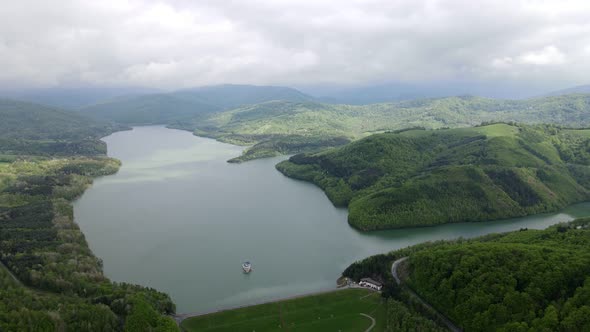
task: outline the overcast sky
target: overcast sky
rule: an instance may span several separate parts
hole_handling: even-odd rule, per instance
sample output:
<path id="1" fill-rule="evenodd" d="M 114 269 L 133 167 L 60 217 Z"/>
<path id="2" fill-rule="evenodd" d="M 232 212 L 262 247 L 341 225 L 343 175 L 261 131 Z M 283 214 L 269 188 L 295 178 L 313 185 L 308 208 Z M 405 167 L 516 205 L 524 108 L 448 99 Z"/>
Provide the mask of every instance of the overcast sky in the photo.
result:
<path id="1" fill-rule="evenodd" d="M 490 1 L 467 0 L 445 1 L 396 0 L 340 1 L 314 0 L 159 1 L 89 0 L 85 1 L 5 0 L 0 7 L 0 86 L 47 86 L 80 84 L 144 86 L 162 88 L 177 88 L 224 83 L 301 85 L 320 84 L 359 84 L 387 81 L 423 81 L 456 80 L 530 82 L 561 86 L 590 83 L 590 1 L 520 1 L 516 0 Z"/>

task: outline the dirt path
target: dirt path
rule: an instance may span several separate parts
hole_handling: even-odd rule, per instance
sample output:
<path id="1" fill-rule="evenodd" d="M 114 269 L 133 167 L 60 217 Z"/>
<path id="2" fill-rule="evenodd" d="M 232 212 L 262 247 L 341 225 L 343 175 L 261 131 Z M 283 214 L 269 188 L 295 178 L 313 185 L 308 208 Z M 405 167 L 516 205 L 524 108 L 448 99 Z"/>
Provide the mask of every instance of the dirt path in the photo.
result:
<path id="1" fill-rule="evenodd" d="M 363 313 L 360 313 L 360 315 L 370 319 L 372 323 L 371 324 L 365 331 L 366 332 L 368 332 L 372 330 L 376 323 L 375 319 L 373 317 Z"/>
<path id="2" fill-rule="evenodd" d="M 372 292 L 371 292 L 365 295 L 363 295 L 363 296 L 358 299 L 361 300 L 370 296 L 374 294 L 375 294 L 376 291 Z M 371 290 L 370 288 L 369 290 Z"/>
<path id="3" fill-rule="evenodd" d="M 22 283 L 1 261 L 0 263 L 0 269 L 4 269 L 12 278 L 19 286 L 25 286 Z"/>

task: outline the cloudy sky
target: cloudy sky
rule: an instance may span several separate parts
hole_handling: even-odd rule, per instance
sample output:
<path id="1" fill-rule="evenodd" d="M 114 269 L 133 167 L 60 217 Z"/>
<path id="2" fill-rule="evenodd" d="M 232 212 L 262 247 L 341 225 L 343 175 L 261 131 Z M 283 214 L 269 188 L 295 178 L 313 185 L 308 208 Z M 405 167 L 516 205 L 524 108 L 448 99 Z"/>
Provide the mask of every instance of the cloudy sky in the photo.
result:
<path id="1" fill-rule="evenodd" d="M 230 0 L 176 1 L 126 0 L 46 1 L 3 1 L 0 10 L 0 86 L 47 86 L 79 84 L 144 86 L 169 89 L 223 83 L 306 85 L 317 84 L 360 84 L 388 81 L 414 82 L 463 80 L 478 81 L 544 82 L 549 85 L 562 86 L 590 83 L 590 1 L 453 0 L 449 1 L 391 0 L 348 1 L 344 0 Z"/>

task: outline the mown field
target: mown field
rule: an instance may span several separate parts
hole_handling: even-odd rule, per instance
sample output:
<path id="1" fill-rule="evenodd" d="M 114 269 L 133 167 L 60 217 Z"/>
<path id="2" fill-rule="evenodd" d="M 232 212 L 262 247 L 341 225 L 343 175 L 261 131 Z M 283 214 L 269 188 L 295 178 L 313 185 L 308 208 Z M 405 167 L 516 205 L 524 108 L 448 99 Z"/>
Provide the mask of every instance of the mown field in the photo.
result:
<path id="1" fill-rule="evenodd" d="M 349 289 L 339 291 L 264 304 L 200 316 L 187 319 L 182 322 L 181 327 L 186 331 L 285 331 L 363 331 L 371 325 L 370 319 L 359 314 L 364 313 L 371 316 L 377 321 L 373 331 L 384 331 L 386 322 L 386 305 L 379 293 L 375 293 L 362 289 Z"/>

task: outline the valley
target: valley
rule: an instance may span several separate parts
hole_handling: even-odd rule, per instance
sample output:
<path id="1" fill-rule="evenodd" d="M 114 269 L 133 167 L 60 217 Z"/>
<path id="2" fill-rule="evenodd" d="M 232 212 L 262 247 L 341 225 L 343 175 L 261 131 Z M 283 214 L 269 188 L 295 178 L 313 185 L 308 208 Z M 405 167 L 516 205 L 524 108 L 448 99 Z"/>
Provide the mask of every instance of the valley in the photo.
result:
<path id="1" fill-rule="evenodd" d="M 332 290 L 341 273 L 353 279 L 369 276 L 388 283 L 380 265 L 358 269 L 367 264 L 362 258 L 398 249 L 405 253 L 441 241 L 460 241 L 494 233 L 546 227 L 590 215 L 589 203 L 572 204 L 588 200 L 588 130 L 561 127 L 569 121 L 584 125 L 585 103 L 575 105 L 567 118 L 551 113 L 553 124 L 492 123 L 480 125 L 448 121 L 454 129 L 444 129 L 440 123 L 411 122 L 413 128 L 402 129 L 409 119 L 397 120 L 378 104 L 370 106 L 365 114 L 351 106 L 296 102 L 267 101 L 262 104 L 199 115 L 198 127 L 192 134 L 184 121 L 173 120 L 166 125 L 186 130 L 169 129 L 162 126 L 127 127 L 132 121 L 122 123 L 40 105 L 4 100 L 0 110 L 4 109 L 0 150 L 1 154 L 2 261 L 8 270 L 0 278 L 6 287 L 3 297 L 16 299 L 4 318 L 5 326 L 19 326 L 21 315 L 13 311 L 36 301 L 43 304 L 28 315 L 38 317 L 40 324 L 76 324 L 66 308 L 57 318 L 48 314 L 59 303 L 70 303 L 90 313 L 85 322 L 115 330 L 134 326 L 137 331 L 151 326 L 175 331 L 170 314 L 221 310 L 315 292 Z M 441 329 L 420 307 L 387 287 L 375 327 L 394 326 L 398 320 Z M 248 276 L 240 274 L 239 263 L 245 260 L 253 261 L 255 272 Z M 367 319 L 350 312 L 341 317 L 365 324 Z M 559 96 L 560 103 L 585 100 L 583 96 Z M 86 284 L 91 281 L 103 286 L 96 288 Z M 455 322 L 462 319 L 448 311 Z M 389 262 L 398 256 L 382 256 Z M 280 155 L 299 153 L 289 158 Z"/>
<path id="2" fill-rule="evenodd" d="M 590 332 L 590 36 L 590 2 L 581 0 L 470 1 L 466 0 L 276 1 L 186 1 L 170 0 L 96 1 L 3 1 L 0 11 L 0 332 L 262 332 L 266 331 L 399 332 Z"/>

